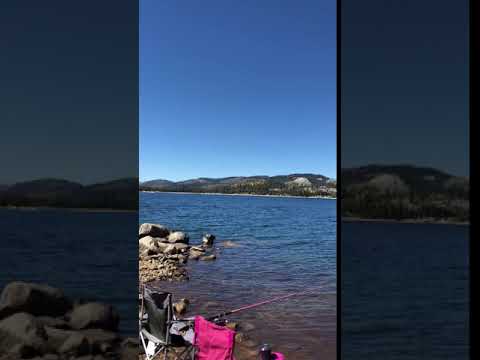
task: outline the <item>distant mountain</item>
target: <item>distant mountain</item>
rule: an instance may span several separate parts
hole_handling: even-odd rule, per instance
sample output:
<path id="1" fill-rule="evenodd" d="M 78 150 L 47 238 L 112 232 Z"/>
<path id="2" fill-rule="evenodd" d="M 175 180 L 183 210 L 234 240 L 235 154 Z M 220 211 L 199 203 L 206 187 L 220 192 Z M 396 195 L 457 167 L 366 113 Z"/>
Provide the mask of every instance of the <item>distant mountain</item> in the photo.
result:
<path id="1" fill-rule="evenodd" d="M 0 206 L 40 206 L 82 208 L 134 209 L 138 209 L 138 180 L 133 178 L 125 178 L 99 184 L 88 185 L 86 186 L 73 182 L 60 179 L 41 179 L 17 183 L 10 186 L 0 187 Z"/>
<path id="2" fill-rule="evenodd" d="M 220 193 L 231 194 L 235 193 L 244 194 L 273 195 L 319 196 L 336 197 L 336 181 L 325 176 L 314 174 L 296 174 L 271 176 L 257 176 L 243 177 L 243 176 L 219 178 L 199 178 L 176 182 L 160 179 L 147 181 L 140 183 L 140 190 L 149 191 L 180 192 L 209 193 Z"/>
<path id="3" fill-rule="evenodd" d="M 418 167 L 407 165 L 370 165 L 362 167 L 342 169 L 341 173 L 342 215 L 349 217 L 395 219 L 432 219 L 436 220 L 469 221 L 469 179 L 465 177 L 456 177 L 436 169 L 425 167 Z"/>
<path id="4" fill-rule="evenodd" d="M 141 185 L 150 187 L 155 188 L 160 188 L 164 186 L 169 186 L 173 184 L 174 184 L 174 182 L 166 180 L 160 179 L 156 179 L 158 180 L 154 180 L 143 182 L 142 181 Z"/>

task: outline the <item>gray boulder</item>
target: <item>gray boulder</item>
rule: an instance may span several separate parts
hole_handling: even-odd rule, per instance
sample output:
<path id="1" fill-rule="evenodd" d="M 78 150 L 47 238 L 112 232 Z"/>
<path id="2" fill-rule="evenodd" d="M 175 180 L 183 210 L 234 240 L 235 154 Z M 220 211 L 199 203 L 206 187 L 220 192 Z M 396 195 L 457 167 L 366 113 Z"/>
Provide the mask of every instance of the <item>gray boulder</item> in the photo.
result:
<path id="1" fill-rule="evenodd" d="M 121 350 L 120 359 L 123 360 L 138 359 L 140 354 L 139 352 L 140 346 L 140 344 L 138 338 L 126 338 L 121 344 Z"/>
<path id="2" fill-rule="evenodd" d="M 44 354 L 48 348 L 47 341 L 48 337 L 46 332 L 42 325 L 31 315 L 26 313 L 25 313 L 17 313 L 0 321 L 0 354 L 5 354 L 13 351 L 18 354 L 23 356 L 25 352 L 39 354 Z"/>
<path id="3" fill-rule="evenodd" d="M 22 312 L 28 313 L 37 316 L 60 316 L 66 313 L 72 306 L 72 302 L 65 296 L 61 290 L 45 285 L 21 282 L 11 282 L 5 287 L 0 296 L 0 319 L 4 318 L 15 313 Z"/>
<path id="4" fill-rule="evenodd" d="M 170 232 L 165 226 L 156 224 L 149 223 L 145 223 L 139 226 L 139 238 L 141 238 L 145 236 L 149 236 L 163 238 L 169 237 L 168 236 Z"/>
<path id="5" fill-rule="evenodd" d="M 168 238 L 168 242 L 173 243 L 183 243 L 188 244 L 189 242 L 189 238 L 187 234 L 183 232 L 179 231 L 176 231 L 169 234 Z"/>
<path id="6" fill-rule="evenodd" d="M 90 345 L 87 339 L 84 335 L 77 333 L 72 333 L 65 341 L 61 346 L 58 351 L 61 354 L 76 357 L 89 354 L 90 352 Z"/>
<path id="7" fill-rule="evenodd" d="M 65 319 L 61 318 L 57 318 L 45 316 L 39 316 L 41 317 L 36 317 L 37 321 L 43 326 L 45 327 L 46 326 L 54 328 L 64 329 L 68 329 L 69 328 L 69 324 L 68 323 Z"/>
<path id="8" fill-rule="evenodd" d="M 69 330 L 56 328 L 48 326 L 44 326 L 45 330 L 47 334 L 47 340 L 49 349 L 55 349 L 55 351 L 60 348 L 65 341 L 75 332 L 71 330 Z"/>
<path id="9" fill-rule="evenodd" d="M 159 251 L 159 243 L 158 239 L 154 238 L 151 236 L 146 236 L 139 239 L 139 249 L 140 253 L 147 252 L 151 253 L 155 253 Z"/>
<path id="10" fill-rule="evenodd" d="M 114 331 L 117 330 L 119 321 L 119 316 L 111 305 L 92 302 L 77 306 L 71 313 L 69 323 L 71 328 L 78 329 L 95 328 Z"/>
<path id="11" fill-rule="evenodd" d="M 174 244 L 169 244 L 163 251 L 164 254 L 168 255 L 181 254 L 187 252 L 189 248 L 189 245 L 182 243 L 172 243 Z"/>

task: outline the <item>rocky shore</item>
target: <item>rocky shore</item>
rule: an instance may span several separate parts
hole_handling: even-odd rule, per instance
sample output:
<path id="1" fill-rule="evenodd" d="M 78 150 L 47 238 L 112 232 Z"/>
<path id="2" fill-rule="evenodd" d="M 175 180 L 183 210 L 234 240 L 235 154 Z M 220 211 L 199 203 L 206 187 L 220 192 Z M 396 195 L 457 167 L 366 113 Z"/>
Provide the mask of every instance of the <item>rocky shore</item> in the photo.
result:
<path id="1" fill-rule="evenodd" d="M 139 226 L 139 285 L 155 281 L 188 281 L 189 277 L 186 268 L 187 261 L 214 261 L 218 255 L 214 245 L 216 238 L 213 234 L 204 234 L 201 240 L 196 245 L 190 244 L 190 237 L 184 231 L 171 230 L 164 226 L 157 224 L 145 223 Z M 250 334 L 255 331 L 254 325 L 250 323 L 242 323 L 234 321 L 228 321 L 224 325 L 236 331 L 235 356 L 237 360 L 256 359 L 258 344 Z M 174 311 L 178 317 L 187 316 L 194 316 L 189 311 L 190 299 L 176 299 L 174 293 Z M 224 248 L 232 248 L 240 246 L 233 241 L 225 241 L 220 244 Z M 161 285 L 155 284 L 155 288 L 161 288 Z"/>
<path id="2" fill-rule="evenodd" d="M 184 232 L 181 231 L 171 230 L 164 226 L 156 224 L 144 223 L 139 227 L 139 283 L 142 284 L 152 281 L 177 281 L 188 280 L 188 274 L 185 265 L 189 260 L 210 261 L 215 260 L 217 255 L 213 246 L 215 236 L 210 234 L 205 234 L 199 244 L 195 245 L 191 245 L 189 236 Z"/>
<path id="3" fill-rule="evenodd" d="M 139 349 L 139 343 L 137 338 L 124 338 L 118 333 L 119 315 L 111 305 L 101 303 L 68 298 L 60 289 L 45 285 L 21 282 L 13 282 L 4 287 L 0 297 L 0 360 L 26 359 L 63 360 L 77 359 L 86 360 L 99 360 L 116 359 L 123 360 L 138 359 Z"/>

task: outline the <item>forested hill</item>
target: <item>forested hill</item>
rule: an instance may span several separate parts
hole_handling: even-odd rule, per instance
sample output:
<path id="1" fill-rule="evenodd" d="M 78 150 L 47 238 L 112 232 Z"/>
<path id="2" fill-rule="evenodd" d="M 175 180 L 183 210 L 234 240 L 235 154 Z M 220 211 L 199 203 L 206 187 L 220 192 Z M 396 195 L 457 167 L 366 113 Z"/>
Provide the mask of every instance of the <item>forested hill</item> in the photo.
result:
<path id="1" fill-rule="evenodd" d="M 465 222 L 469 220 L 469 179 L 465 177 L 457 177 L 432 168 L 403 165 L 394 166 L 376 165 L 344 169 L 341 173 L 342 215 L 346 217 L 353 217 L 369 219 L 431 219 L 439 221 L 456 221 Z"/>
<path id="2" fill-rule="evenodd" d="M 85 208 L 100 209 L 138 210 L 138 180 L 134 178 L 130 178 L 120 179 L 108 182 L 89 185 L 85 185 L 61 179 L 49 179 L 47 178 L 17 183 L 10 185 L 4 185 L 0 187 L 0 206 L 37 207 Z"/>
<path id="3" fill-rule="evenodd" d="M 325 176 L 314 174 L 289 174 L 291 175 L 237 177 L 215 178 L 200 178 L 176 182 L 160 179 L 148 181 L 140 183 L 140 190 L 147 191 L 180 192 L 207 193 L 240 194 L 269 195 L 313 196 L 336 197 L 336 181 Z"/>

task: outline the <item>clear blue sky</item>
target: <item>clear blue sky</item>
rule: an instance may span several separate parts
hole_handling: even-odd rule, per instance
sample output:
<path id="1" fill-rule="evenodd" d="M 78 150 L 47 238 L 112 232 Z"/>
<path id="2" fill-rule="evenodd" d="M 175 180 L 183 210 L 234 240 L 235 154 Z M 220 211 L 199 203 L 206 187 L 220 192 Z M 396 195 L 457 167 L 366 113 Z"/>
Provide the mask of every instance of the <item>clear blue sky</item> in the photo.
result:
<path id="1" fill-rule="evenodd" d="M 140 180 L 160 178 L 178 180 L 200 177 L 217 177 L 243 175 L 272 175 L 296 172 L 313 172 L 336 178 L 336 2 L 332 0 L 300 1 L 267 0 L 257 1 L 205 1 L 141 0 L 140 8 Z"/>

